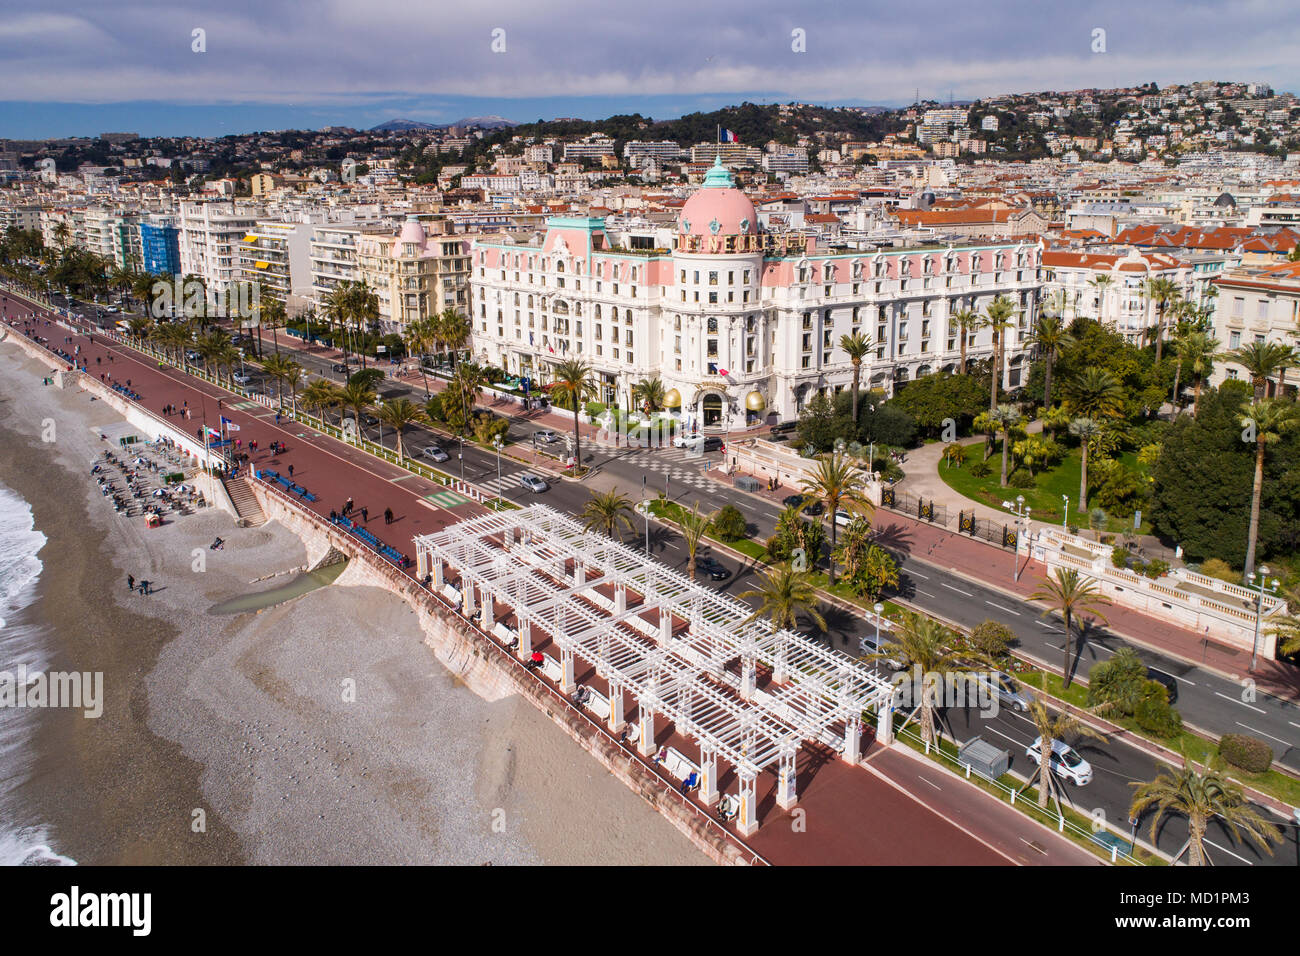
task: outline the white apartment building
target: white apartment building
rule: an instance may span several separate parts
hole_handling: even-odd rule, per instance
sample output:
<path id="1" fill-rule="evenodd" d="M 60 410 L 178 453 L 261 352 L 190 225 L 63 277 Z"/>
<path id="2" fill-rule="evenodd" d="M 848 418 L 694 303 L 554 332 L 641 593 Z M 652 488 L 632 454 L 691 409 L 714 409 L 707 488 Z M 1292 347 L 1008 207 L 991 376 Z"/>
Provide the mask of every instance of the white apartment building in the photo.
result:
<path id="1" fill-rule="evenodd" d="M 179 247 L 181 270 L 184 275 L 194 275 L 203 280 L 210 294 L 228 291 L 232 282 L 239 280 L 242 275 L 239 250 L 242 240 L 258 222 L 259 210 L 226 202 L 181 202 L 179 217 Z"/>
<path id="2" fill-rule="evenodd" d="M 1040 293 L 1038 243 L 1009 241 L 846 252 L 820 250 L 809 235 L 763 233 L 754 206 L 719 163 L 683 207 L 674 228 L 648 226 L 614 235 L 600 217 L 552 217 L 543 234 L 524 240 L 494 236 L 473 243 L 473 349 L 478 359 L 546 384 L 556 363 L 577 355 L 592 365 L 602 400 L 630 406 L 630 389 L 641 379 L 658 376 L 668 389 L 668 404 L 686 424 L 709 428 L 741 427 L 768 414 L 794 418 L 814 394 L 838 392 L 852 384 L 852 366 L 839 345 L 841 337 L 859 331 L 877 346 L 862 370 L 863 386 L 891 394 L 896 384 L 931 373 L 956 371 L 960 357 L 959 335 L 949 317 L 965 306 L 981 312 L 999 295 L 1010 296 L 1021 310 L 1020 327 L 1009 335 L 1005 381 L 1011 387 L 1021 384 L 1028 369 L 1024 335 L 1036 313 Z M 970 335 L 967 359 L 985 358 L 992 352 L 990 331 Z"/>
<path id="3" fill-rule="evenodd" d="M 1213 280 L 1219 292 L 1215 318 L 1215 334 L 1225 351 L 1230 351 L 1253 342 L 1270 342 L 1295 347 L 1300 346 L 1300 263 L 1285 262 L 1261 267 L 1238 266 Z M 1217 361 L 1209 380 L 1212 385 L 1219 385 L 1226 379 L 1249 379 L 1245 369 L 1233 362 Z M 1286 369 L 1281 392 L 1293 396 L 1300 385 L 1300 369 Z M 1275 379 L 1268 386 L 1268 395 L 1278 394 L 1278 384 Z"/>
<path id="4" fill-rule="evenodd" d="M 308 223 L 261 220 L 254 224 L 240 240 L 237 251 L 240 277 L 246 281 L 255 281 L 261 285 L 263 294 L 271 294 L 290 306 L 299 307 L 312 296 L 312 279 L 310 247 L 313 226 Z"/>
<path id="5" fill-rule="evenodd" d="M 359 277 L 357 266 L 356 243 L 362 227 L 355 225 L 331 225 L 314 225 L 309 245 L 309 255 L 311 275 L 311 302 L 319 313 L 323 308 L 325 301 L 336 287 L 345 282 L 357 281 Z"/>

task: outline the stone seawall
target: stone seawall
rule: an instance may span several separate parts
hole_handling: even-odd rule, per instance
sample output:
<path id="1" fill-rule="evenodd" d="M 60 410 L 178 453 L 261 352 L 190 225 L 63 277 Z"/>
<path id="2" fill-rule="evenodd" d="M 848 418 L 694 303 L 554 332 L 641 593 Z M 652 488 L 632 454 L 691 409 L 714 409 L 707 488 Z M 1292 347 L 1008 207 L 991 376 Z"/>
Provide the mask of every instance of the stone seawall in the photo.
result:
<path id="1" fill-rule="evenodd" d="M 403 598 L 418 615 L 425 642 L 439 661 L 475 694 L 491 702 L 518 693 L 542 711 L 618 779 L 644 799 L 717 864 L 735 865 L 761 861 L 638 759 L 556 691 L 537 679 L 523 665 L 456 612 L 347 534 L 334 528 L 260 481 L 249 481 L 265 515 L 301 537 L 307 548 L 310 566 L 333 550 L 348 556 L 350 564 L 334 585 L 380 587 Z"/>

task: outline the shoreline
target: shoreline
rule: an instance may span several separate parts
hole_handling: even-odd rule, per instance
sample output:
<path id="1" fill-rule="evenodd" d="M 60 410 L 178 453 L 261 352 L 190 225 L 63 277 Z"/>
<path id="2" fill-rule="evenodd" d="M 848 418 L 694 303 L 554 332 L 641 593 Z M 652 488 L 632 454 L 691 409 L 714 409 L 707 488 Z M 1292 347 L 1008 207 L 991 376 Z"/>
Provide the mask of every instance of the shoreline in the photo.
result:
<path id="1" fill-rule="evenodd" d="M 237 530 L 227 514 L 211 507 L 149 532 L 113 515 L 91 482 L 75 475 L 103 445 L 90 425 L 121 418 L 80 390 L 42 389 L 37 361 L 0 349 L 0 440 L 23 450 L 24 467 L 0 471 L 0 478 L 30 502 L 48 542 L 40 555 L 46 566 L 34 608 L 55 638 L 54 667 L 105 671 L 106 703 L 101 725 L 60 712 L 43 712 L 35 744 L 40 769 L 27 802 L 59 851 L 83 863 L 708 863 L 690 841 L 590 757 L 532 705 L 516 696 L 489 703 L 475 696 L 436 660 L 406 602 L 380 589 L 352 584 L 347 570 L 336 583 L 260 612 L 214 617 L 206 609 L 230 598 L 276 587 L 278 581 L 248 582 L 304 564 L 303 542 L 277 523 Z M 88 450 L 81 458 L 35 467 L 51 447 L 32 440 L 40 422 L 13 422 L 14 394 L 59 403 Z M 150 598 L 125 594 L 126 555 L 164 589 Z M 222 552 L 208 552 L 206 574 L 190 572 L 191 555 L 219 533 L 228 543 Z M 204 810 L 207 833 L 191 832 L 193 810 Z M 356 701 L 343 702 L 338 685 L 355 680 Z"/>

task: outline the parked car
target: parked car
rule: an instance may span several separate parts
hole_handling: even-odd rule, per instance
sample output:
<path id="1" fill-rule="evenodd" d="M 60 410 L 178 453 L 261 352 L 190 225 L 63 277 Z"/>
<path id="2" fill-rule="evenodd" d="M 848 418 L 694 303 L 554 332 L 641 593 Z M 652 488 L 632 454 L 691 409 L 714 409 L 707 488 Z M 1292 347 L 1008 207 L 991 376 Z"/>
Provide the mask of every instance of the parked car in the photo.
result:
<path id="1" fill-rule="evenodd" d="M 720 581 L 730 577 L 731 572 L 714 558 L 705 556 L 696 558 L 696 572 L 716 581 Z"/>
<path id="2" fill-rule="evenodd" d="M 549 444 L 554 443 L 561 440 L 561 436 L 553 430 L 540 430 L 534 433 L 534 441 Z"/>
<path id="3" fill-rule="evenodd" d="M 796 507 L 802 507 L 805 501 L 804 495 L 793 494 L 786 497 L 782 500 L 782 504 L 787 508 Z"/>
<path id="4" fill-rule="evenodd" d="M 367 425 L 372 427 L 379 424 L 380 419 L 372 414 L 364 414 L 362 417 L 363 422 Z"/>
<path id="5" fill-rule="evenodd" d="M 233 381 L 237 384 L 243 386 L 247 385 L 252 381 L 251 376 L 244 372 L 236 372 L 231 375 Z"/>
<path id="6" fill-rule="evenodd" d="M 863 634 L 859 639 L 859 647 L 864 656 L 881 653 L 884 646 L 888 644 L 898 647 L 890 641 L 888 635 L 881 635 L 880 643 L 877 643 L 875 632 Z M 899 671 L 905 669 L 906 661 L 900 656 L 890 654 L 880 660 L 892 670 Z"/>
<path id="7" fill-rule="evenodd" d="M 523 488 L 533 493 L 541 493 L 547 491 L 549 487 L 548 483 L 540 477 L 530 474 L 523 474 L 520 479 L 520 483 Z"/>
<path id="8" fill-rule="evenodd" d="M 449 455 L 442 447 L 435 445 L 426 446 L 422 451 L 422 455 L 438 463 L 444 462 L 449 460 Z"/>
<path id="9" fill-rule="evenodd" d="M 772 427 L 771 434 L 775 435 L 782 434 L 787 434 L 796 430 L 798 426 L 798 420 L 791 420 L 778 423 Z"/>
<path id="10" fill-rule="evenodd" d="M 708 436 L 703 439 L 702 447 L 702 451 L 707 452 L 713 451 L 721 449 L 723 442 L 722 438 L 715 436 Z"/>
<path id="11" fill-rule="evenodd" d="M 201 353 L 193 349 L 185 351 L 185 358 L 191 362 L 198 362 L 202 360 L 202 357 Z"/>
<path id="12" fill-rule="evenodd" d="M 846 527 L 861 516 L 848 511 L 844 509 L 837 509 L 835 513 L 835 523 L 841 527 Z"/>
<path id="13" fill-rule="evenodd" d="M 1054 739 L 1051 744 L 1050 770 L 1058 776 L 1078 786 L 1088 785 L 1092 778 L 1092 767 L 1074 749 L 1062 741 Z M 1038 766 L 1040 759 L 1041 736 L 1033 741 L 1026 750 L 1026 755 Z"/>
<path id="14" fill-rule="evenodd" d="M 346 374 L 349 372 L 349 367 L 343 363 L 333 363 L 330 369 L 334 372 Z"/>
<path id="15" fill-rule="evenodd" d="M 1177 701 L 1178 693 L 1177 681 L 1172 675 L 1154 668 L 1149 667 L 1147 671 L 1148 679 L 1155 681 L 1165 687 L 1168 693 L 1168 702 L 1172 705 Z"/>
<path id="16" fill-rule="evenodd" d="M 997 697 L 1001 705 L 1010 707 L 1019 712 L 1027 712 L 1030 702 L 1028 697 L 1010 675 L 1002 672 L 996 672 L 992 675 L 980 672 L 975 678 Z"/>

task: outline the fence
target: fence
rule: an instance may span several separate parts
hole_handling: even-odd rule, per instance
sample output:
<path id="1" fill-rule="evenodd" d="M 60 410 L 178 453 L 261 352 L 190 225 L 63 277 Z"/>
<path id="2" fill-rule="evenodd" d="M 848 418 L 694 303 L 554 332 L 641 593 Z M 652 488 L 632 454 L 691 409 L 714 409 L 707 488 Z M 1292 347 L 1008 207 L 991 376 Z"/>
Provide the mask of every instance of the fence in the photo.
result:
<path id="1" fill-rule="evenodd" d="M 1017 532 L 1014 525 L 977 517 L 973 508 L 972 509 L 959 512 L 958 531 L 971 537 L 981 539 L 1003 548 L 1015 549 Z"/>
<path id="2" fill-rule="evenodd" d="M 945 505 L 933 499 L 925 499 L 894 487 L 890 486 L 882 489 L 882 506 L 914 518 L 947 527 L 947 511 Z"/>

